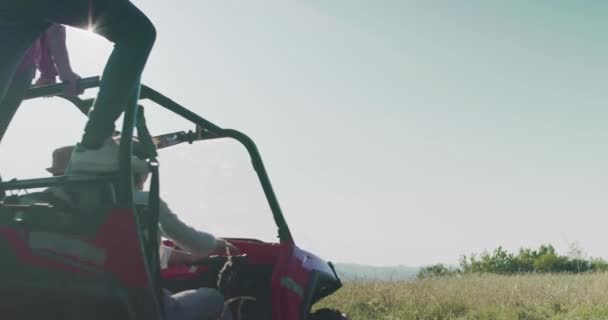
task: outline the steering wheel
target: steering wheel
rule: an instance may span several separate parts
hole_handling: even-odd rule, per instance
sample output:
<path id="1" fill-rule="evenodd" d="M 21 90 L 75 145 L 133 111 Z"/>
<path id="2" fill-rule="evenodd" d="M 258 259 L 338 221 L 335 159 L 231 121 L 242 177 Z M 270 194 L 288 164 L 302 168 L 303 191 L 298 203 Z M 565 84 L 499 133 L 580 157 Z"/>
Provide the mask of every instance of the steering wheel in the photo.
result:
<path id="1" fill-rule="evenodd" d="M 213 255 L 205 257 L 191 263 L 192 266 L 205 266 L 213 270 L 219 270 L 218 272 L 216 285 L 218 290 L 227 297 L 230 296 L 231 288 L 237 287 L 239 274 L 239 270 L 243 264 L 247 262 L 248 259 L 246 254 L 242 254 L 240 255 L 229 256 L 221 255 Z"/>
<path id="2" fill-rule="evenodd" d="M 214 267 L 222 266 L 218 274 L 217 287 L 218 289 L 227 299 L 224 304 L 224 308 L 222 314 L 223 319 L 224 314 L 234 303 L 239 303 L 235 305 L 236 317 L 237 320 L 243 320 L 243 304 L 249 301 L 255 302 L 257 297 L 235 295 L 230 291 L 238 287 L 239 278 L 239 270 L 243 264 L 247 261 L 247 257 L 246 253 L 241 255 L 229 256 L 223 256 L 215 255 L 206 257 L 195 262 L 196 264 Z"/>

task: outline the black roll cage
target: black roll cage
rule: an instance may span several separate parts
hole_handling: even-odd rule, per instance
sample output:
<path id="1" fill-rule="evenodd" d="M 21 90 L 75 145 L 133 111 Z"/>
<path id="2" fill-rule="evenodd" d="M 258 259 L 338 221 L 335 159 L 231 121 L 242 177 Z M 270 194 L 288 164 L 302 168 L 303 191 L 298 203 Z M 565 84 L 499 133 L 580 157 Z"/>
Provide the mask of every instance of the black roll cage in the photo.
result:
<path id="1" fill-rule="evenodd" d="M 278 237 L 281 243 L 294 243 L 292 236 L 281 209 L 257 147 L 253 140 L 242 132 L 232 129 L 224 129 L 203 118 L 174 101 L 145 85 L 142 85 L 139 100 L 149 100 L 170 111 L 190 121 L 202 130 L 201 140 L 228 138 L 236 140 L 244 146 L 249 154 L 253 167 L 256 172 L 271 210 L 278 229 Z M 13 190 L 18 190 L 68 184 L 88 183 L 104 181 L 118 181 L 118 206 L 133 207 L 132 194 L 132 188 L 133 184 L 131 170 L 132 138 L 135 125 L 135 120 L 137 101 L 130 101 L 124 115 L 120 146 L 120 172 L 114 175 L 106 176 L 88 176 L 80 175 L 18 180 L 14 179 L 6 182 L 0 182 L 0 191 Z M 43 97 L 62 96 L 66 84 L 57 84 L 47 86 L 33 87 L 25 94 L 25 99 L 33 99 Z M 79 80 L 79 88 L 85 90 L 99 87 L 100 77 L 90 77 Z M 74 99 L 67 99 L 74 103 Z M 82 110 L 81 106 L 76 105 L 78 108 Z"/>

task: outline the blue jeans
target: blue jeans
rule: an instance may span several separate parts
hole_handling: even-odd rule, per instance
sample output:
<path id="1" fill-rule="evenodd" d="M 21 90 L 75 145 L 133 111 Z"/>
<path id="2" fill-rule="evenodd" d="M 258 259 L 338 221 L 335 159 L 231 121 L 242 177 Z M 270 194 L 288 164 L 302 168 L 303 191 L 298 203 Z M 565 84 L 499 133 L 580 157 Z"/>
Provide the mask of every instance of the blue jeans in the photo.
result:
<path id="1" fill-rule="evenodd" d="M 215 320 L 220 318 L 224 304 L 224 298 L 218 290 L 210 288 L 201 288 L 196 290 L 190 290 L 171 295 L 168 291 L 164 290 L 164 303 L 166 320 Z M 232 315 L 228 309 L 222 320 L 232 320 Z"/>
<path id="2" fill-rule="evenodd" d="M 84 29 L 92 28 L 94 32 L 104 37 L 115 44 L 114 48 L 103 72 L 100 87 L 81 142 L 87 147 L 96 148 L 112 135 L 115 122 L 127 106 L 130 97 L 139 93 L 140 77 L 156 38 L 156 30 L 148 18 L 128 0 L 1 0 L 0 6 L 0 101 L 6 95 L 19 62 L 26 51 L 37 38 L 53 23 L 63 24 Z"/>

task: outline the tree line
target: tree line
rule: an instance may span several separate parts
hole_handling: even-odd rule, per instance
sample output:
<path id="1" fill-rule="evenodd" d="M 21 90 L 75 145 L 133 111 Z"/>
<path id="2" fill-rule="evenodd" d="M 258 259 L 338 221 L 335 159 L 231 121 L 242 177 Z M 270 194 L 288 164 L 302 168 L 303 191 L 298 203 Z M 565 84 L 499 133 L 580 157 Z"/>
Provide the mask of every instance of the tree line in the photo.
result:
<path id="1" fill-rule="evenodd" d="M 608 262 L 602 259 L 596 258 L 586 258 L 582 250 L 575 245 L 571 245 L 570 251 L 568 255 L 559 255 L 552 245 L 542 245 L 536 250 L 522 248 L 516 253 L 509 252 L 501 247 L 496 248 L 493 252 L 485 251 L 478 255 L 474 254 L 467 256 L 465 255 L 461 257 L 459 267 L 452 267 L 441 264 L 437 264 L 425 267 L 418 272 L 417 277 L 422 278 L 446 276 L 454 276 L 464 274 L 488 273 L 499 274 L 542 273 L 582 273 L 589 272 L 608 271 Z"/>

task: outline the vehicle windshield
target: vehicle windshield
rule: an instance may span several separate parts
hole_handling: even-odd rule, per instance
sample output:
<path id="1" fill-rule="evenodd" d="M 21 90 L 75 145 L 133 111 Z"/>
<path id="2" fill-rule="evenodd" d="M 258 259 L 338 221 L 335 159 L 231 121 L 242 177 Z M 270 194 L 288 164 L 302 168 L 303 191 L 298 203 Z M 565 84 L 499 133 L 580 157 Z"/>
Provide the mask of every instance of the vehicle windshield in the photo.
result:
<path id="1" fill-rule="evenodd" d="M 238 142 L 231 139 L 219 139 L 207 141 L 198 141 L 191 144 L 185 143 L 159 150 L 161 197 L 179 217 L 193 227 L 222 237 L 255 238 L 260 240 L 276 242 L 277 229 L 263 191 L 245 148 Z"/>

